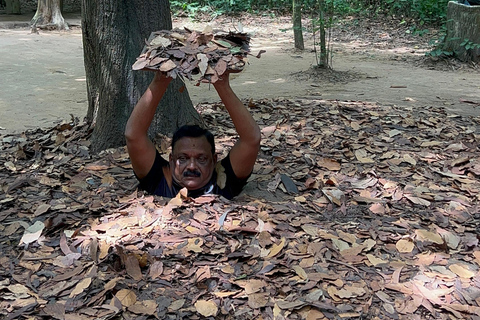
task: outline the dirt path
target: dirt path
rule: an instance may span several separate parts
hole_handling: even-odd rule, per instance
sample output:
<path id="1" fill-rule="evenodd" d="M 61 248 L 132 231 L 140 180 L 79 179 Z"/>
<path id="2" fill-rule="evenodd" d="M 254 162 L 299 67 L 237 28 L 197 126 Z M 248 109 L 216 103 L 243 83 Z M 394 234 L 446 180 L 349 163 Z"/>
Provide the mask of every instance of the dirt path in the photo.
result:
<path id="1" fill-rule="evenodd" d="M 235 76 L 232 84 L 240 98 L 311 97 L 329 99 L 371 101 L 386 105 L 404 105 L 413 107 L 444 106 L 452 113 L 480 116 L 480 109 L 478 105 L 462 102 L 462 100 L 480 102 L 480 78 L 478 71 L 466 70 L 447 71 L 443 70 L 430 70 L 424 66 L 418 66 L 418 62 L 423 53 L 400 42 L 384 49 L 360 39 L 334 42 L 333 73 L 314 74 L 309 70 L 315 63 L 315 54 L 309 50 L 294 52 L 292 33 L 279 30 L 288 27 L 288 20 L 246 22 L 245 31 L 254 33 L 252 44 L 253 54 L 262 48 L 268 52 L 259 59 L 251 58 L 247 70 Z M 9 132 L 30 128 L 51 126 L 53 122 L 69 119 L 71 114 L 81 118 L 86 114 L 87 107 L 81 33 L 78 28 L 65 32 L 42 32 L 33 35 L 28 28 L 0 29 L 0 55 L 2 59 L 0 66 L 0 88 L 0 127 Z M 193 103 L 214 102 L 218 100 L 214 91 L 203 85 L 199 87 L 187 84 Z M 188 25 L 200 31 L 206 24 L 192 24 L 186 20 L 176 20 L 174 26 Z M 306 35 L 307 48 L 313 48 L 313 42 Z M 71 18 L 74 24 L 79 24 L 78 15 Z M 226 21 L 217 21 L 225 27 Z"/>

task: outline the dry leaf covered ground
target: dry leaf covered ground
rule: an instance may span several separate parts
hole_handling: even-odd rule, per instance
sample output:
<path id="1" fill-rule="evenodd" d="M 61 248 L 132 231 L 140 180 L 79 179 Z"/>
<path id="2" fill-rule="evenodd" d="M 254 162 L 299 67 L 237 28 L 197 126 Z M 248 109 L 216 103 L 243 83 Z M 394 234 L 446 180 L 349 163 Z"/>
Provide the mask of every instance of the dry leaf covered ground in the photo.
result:
<path id="1" fill-rule="evenodd" d="M 233 201 L 212 197 L 186 199 L 181 195 L 171 200 L 146 195 L 136 190 L 136 183 L 124 148 L 109 150 L 97 156 L 89 154 L 87 127 L 72 120 L 52 128 L 27 131 L 22 135 L 1 135 L 0 253 L 0 310 L 2 319 L 155 319 L 199 319 L 205 317 L 220 319 L 478 319 L 480 315 L 480 252 L 478 246 L 480 167 L 480 118 L 449 115 L 441 108 L 417 110 L 388 107 L 365 103 L 321 100 L 269 100 L 246 101 L 262 129 L 262 148 L 259 160 L 246 192 Z M 200 105 L 199 109 L 216 134 L 222 154 L 234 142 L 233 130 L 225 112 L 213 105 Z"/>
<path id="2" fill-rule="evenodd" d="M 1 133 L 0 138 L 0 319 L 408 319 L 480 319 L 479 189 L 480 185 L 480 116 L 454 114 L 442 107 L 412 108 L 355 101 L 311 99 L 253 99 L 245 102 L 262 128 L 262 147 L 257 165 L 244 193 L 232 202 L 218 197 L 164 199 L 139 193 L 125 148 L 108 150 L 98 155 L 89 154 L 89 128 L 75 118 L 49 128 L 32 129 L 21 134 Z M 202 104 L 198 108 L 206 122 L 215 132 L 219 152 L 224 155 L 235 140 L 233 126 L 220 105 Z M 158 137 L 158 147 L 166 151 L 169 139 Z"/>

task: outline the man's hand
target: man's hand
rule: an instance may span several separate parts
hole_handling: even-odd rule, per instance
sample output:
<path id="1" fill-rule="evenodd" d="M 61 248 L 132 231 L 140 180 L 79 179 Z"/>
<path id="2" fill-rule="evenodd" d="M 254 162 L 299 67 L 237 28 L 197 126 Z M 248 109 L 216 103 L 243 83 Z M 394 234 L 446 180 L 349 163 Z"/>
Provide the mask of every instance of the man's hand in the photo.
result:
<path id="1" fill-rule="evenodd" d="M 173 79 L 172 77 L 167 76 L 167 74 L 163 72 L 157 71 L 159 72 L 155 72 L 154 79 L 153 77 L 152 84 L 153 84 L 161 86 L 168 86 L 169 84 Z"/>
<path id="2" fill-rule="evenodd" d="M 233 72 L 227 69 L 223 74 L 218 77 L 218 80 L 214 83 L 213 84 L 215 88 L 220 87 L 230 86 L 229 75 Z"/>

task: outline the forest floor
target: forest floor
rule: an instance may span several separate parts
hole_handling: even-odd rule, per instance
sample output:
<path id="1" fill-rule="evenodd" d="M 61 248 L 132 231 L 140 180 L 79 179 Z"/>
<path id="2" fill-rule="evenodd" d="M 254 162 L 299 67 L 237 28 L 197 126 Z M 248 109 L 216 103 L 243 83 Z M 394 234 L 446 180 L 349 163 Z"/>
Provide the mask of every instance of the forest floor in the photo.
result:
<path id="1" fill-rule="evenodd" d="M 424 37 L 408 35 L 406 24 L 346 20 L 333 33 L 333 71 L 310 68 L 316 61 L 312 50 L 293 51 L 293 41 L 288 18 L 241 18 L 244 30 L 255 33 L 251 51 L 268 50 L 260 59 L 252 58 L 248 67 L 231 82 L 262 128 L 262 146 L 257 165 L 245 191 L 232 202 L 215 196 L 190 199 L 179 194 L 175 199 L 148 196 L 138 191 L 125 148 L 112 149 L 95 156 L 88 151 L 89 128 L 80 120 L 86 111 L 80 30 L 32 34 L 26 29 L 0 30 L 1 75 L 0 153 L 0 318 L 5 319 L 115 319 L 352 319 L 478 319 L 480 315 L 480 253 L 478 249 L 480 217 L 480 154 L 479 75 L 475 65 L 449 61 L 433 61 L 423 56 L 429 48 Z M 189 92 L 207 124 L 215 128 L 219 152 L 224 155 L 235 139 L 231 124 L 209 87 L 188 85 Z M 216 18 L 214 27 L 239 26 L 225 18 Z M 193 25 L 187 18 L 175 21 L 175 26 Z M 311 48 L 312 38 L 306 33 L 307 48 Z"/>

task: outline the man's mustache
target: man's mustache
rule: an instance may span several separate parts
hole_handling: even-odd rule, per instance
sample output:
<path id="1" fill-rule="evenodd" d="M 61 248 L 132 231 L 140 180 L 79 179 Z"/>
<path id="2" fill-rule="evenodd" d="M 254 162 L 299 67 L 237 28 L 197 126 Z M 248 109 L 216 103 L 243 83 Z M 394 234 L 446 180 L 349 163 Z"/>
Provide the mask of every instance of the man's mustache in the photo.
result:
<path id="1" fill-rule="evenodd" d="M 183 172 L 183 177 L 200 177 L 201 173 L 199 171 L 195 170 L 187 170 Z"/>

